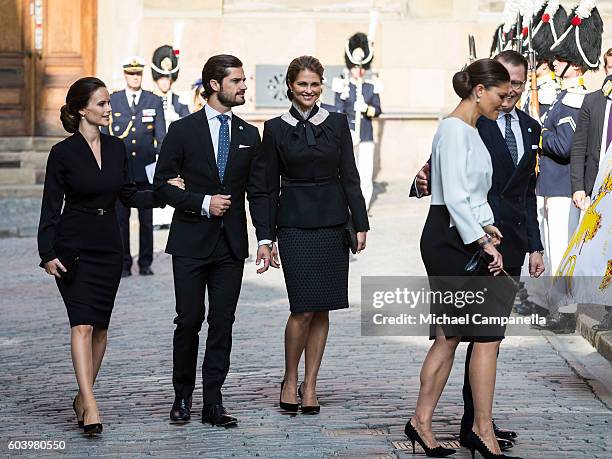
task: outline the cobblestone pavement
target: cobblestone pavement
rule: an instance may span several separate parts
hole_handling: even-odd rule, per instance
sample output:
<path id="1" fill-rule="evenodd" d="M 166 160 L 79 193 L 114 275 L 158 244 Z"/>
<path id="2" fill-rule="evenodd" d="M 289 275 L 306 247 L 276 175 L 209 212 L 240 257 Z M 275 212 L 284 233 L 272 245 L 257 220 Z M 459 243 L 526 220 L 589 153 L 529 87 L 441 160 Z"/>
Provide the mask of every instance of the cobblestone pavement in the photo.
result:
<path id="1" fill-rule="evenodd" d="M 225 388 L 225 406 L 240 419 L 240 427 L 228 430 L 200 424 L 201 387 L 194 394 L 194 422 L 181 427 L 169 425 L 168 414 L 173 398 L 171 379 L 171 351 L 174 309 L 170 258 L 161 252 L 156 255 L 153 278 L 134 276 L 121 283 L 110 330 L 108 351 L 95 390 L 104 425 L 104 435 L 94 440 L 80 436 L 70 404 L 76 390 L 69 349 L 69 331 L 65 310 L 53 281 L 37 267 L 35 238 L 0 239 L 0 253 L 3 270 L 0 296 L 0 455 L 128 457 L 309 457 L 382 458 L 411 457 L 402 429 L 416 403 L 419 369 L 430 343 L 426 338 L 360 337 L 359 290 L 360 275 L 422 275 L 424 271 L 418 252 L 418 240 L 428 203 L 407 199 L 407 186 L 391 184 L 373 208 L 372 228 L 366 252 L 351 264 L 351 309 L 331 313 L 331 330 L 318 388 L 322 410 L 319 416 L 282 415 L 277 406 L 283 364 L 282 335 L 289 308 L 280 271 L 257 277 L 252 260 L 247 263 L 235 328 L 231 370 Z M 612 457 L 611 411 L 590 387 L 595 385 L 570 366 L 555 342 L 566 342 L 566 350 L 576 349 L 590 356 L 590 363 L 606 374 L 605 363 L 580 337 L 555 338 L 535 336 L 522 338 L 508 337 L 502 345 L 494 412 L 498 424 L 519 431 L 519 440 L 513 452 L 527 458 Z M 461 388 L 465 345 L 463 345 L 434 419 L 439 438 L 451 441 L 457 437 L 461 412 Z M 52 452 L 8 450 L 9 440 L 64 440 L 65 450 Z M 163 247 L 163 233 L 158 233 L 156 249 Z M 469 458 L 469 451 L 462 449 L 454 457 Z"/>

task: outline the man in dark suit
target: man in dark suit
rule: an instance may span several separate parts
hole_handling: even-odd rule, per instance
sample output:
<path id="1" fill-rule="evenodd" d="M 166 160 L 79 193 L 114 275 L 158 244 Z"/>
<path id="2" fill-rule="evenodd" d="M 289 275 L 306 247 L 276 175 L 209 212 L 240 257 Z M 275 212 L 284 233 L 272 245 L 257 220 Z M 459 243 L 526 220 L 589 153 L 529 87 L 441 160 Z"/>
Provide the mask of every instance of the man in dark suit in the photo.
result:
<path id="1" fill-rule="evenodd" d="M 488 194 L 488 200 L 495 218 L 495 224 L 504 236 L 499 249 L 503 256 L 505 270 L 518 282 L 526 254 L 529 253 L 529 271 L 531 276 L 538 277 L 544 272 L 544 265 L 537 214 L 535 191 L 535 167 L 541 129 L 539 123 L 515 107 L 524 90 L 527 77 L 528 63 L 522 55 L 514 51 L 504 51 L 494 58 L 506 67 L 511 77 L 511 91 L 504 101 L 498 120 L 494 121 L 481 117 L 477 123 L 479 133 L 491 156 L 493 168 L 492 186 Z M 474 416 L 473 400 L 469 378 L 469 368 L 473 346 L 471 342 L 467 350 L 463 391 L 464 405 L 464 413 L 461 424 L 460 442 L 463 443 L 466 435 L 472 427 Z M 418 197 L 428 194 L 429 164 L 426 164 L 415 179 L 410 195 Z M 511 440 L 516 437 L 516 433 L 503 430 L 494 425 L 495 432 L 501 447 L 506 449 L 512 446 Z"/>
<path id="2" fill-rule="evenodd" d="M 231 112 L 231 107 L 244 104 L 246 88 L 242 62 L 234 56 L 218 55 L 210 58 L 203 68 L 202 79 L 207 102 L 203 109 L 171 124 L 159 156 L 154 181 L 154 190 L 157 198 L 175 208 L 166 250 L 172 257 L 177 314 L 173 343 L 173 380 L 175 399 L 169 418 L 176 422 L 188 422 L 191 416 L 192 393 L 194 389 L 200 330 L 205 317 L 205 291 L 208 291 L 208 333 L 202 370 L 204 406 L 202 412 L 202 422 L 225 426 L 236 425 L 236 418 L 228 414 L 223 405 L 221 389 L 229 369 L 233 324 L 242 281 L 244 259 L 248 257 L 248 241 L 244 200 L 245 192 L 250 204 L 250 212 L 258 237 L 257 265 L 263 259 L 265 265 L 256 272 L 261 273 L 268 269 L 270 262 L 271 229 L 267 171 L 258 130 Z M 166 185 L 167 178 L 180 175 L 185 181 L 186 190 Z"/>
<path id="3" fill-rule="evenodd" d="M 581 108 L 572 144 L 570 160 L 570 173 L 573 198 L 574 205 L 583 211 L 587 209 L 589 200 L 586 198 L 591 196 L 599 168 L 600 159 L 606 154 L 612 142 L 612 120 L 611 116 L 612 106 L 612 75 L 608 75 L 604 82 L 601 90 L 586 95 Z M 593 327 L 598 331 L 608 330 L 612 329 L 612 307 L 606 305 L 606 313 L 600 324 Z"/>
<path id="4" fill-rule="evenodd" d="M 108 128 L 102 128 L 102 132 L 118 137 L 124 141 L 128 155 L 128 164 L 131 175 L 139 190 L 152 190 L 144 167 L 155 162 L 157 154 L 166 133 L 166 127 L 161 99 L 151 92 L 141 89 L 142 76 L 145 63 L 141 57 L 133 56 L 124 61 L 123 68 L 126 84 L 126 89 L 112 93 L 110 101 L 112 108 L 111 120 Z M 153 259 L 153 216 L 152 209 L 138 209 L 139 223 L 139 250 L 138 265 L 140 275 L 153 275 L 151 266 Z M 130 233 L 129 228 L 130 210 L 117 200 L 116 207 L 124 249 L 124 260 L 122 277 L 130 276 L 133 261 L 130 249 Z"/>

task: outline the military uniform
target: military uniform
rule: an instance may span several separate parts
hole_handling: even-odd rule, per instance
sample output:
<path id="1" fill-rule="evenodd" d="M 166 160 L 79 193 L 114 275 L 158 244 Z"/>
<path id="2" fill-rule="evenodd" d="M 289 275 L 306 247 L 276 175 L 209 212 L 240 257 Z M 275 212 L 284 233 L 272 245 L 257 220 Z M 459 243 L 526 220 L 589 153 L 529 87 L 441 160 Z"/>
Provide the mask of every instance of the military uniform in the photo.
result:
<path id="1" fill-rule="evenodd" d="M 585 72 L 590 69 L 595 70 L 599 67 L 603 27 L 603 22 L 594 3 L 585 4 L 584 0 L 568 14 L 564 27 L 557 27 L 557 37 L 547 53 L 561 63 L 567 63 L 561 74 L 561 91 L 551 106 L 543 120 L 542 145 L 536 191 L 541 232 L 545 249 L 545 262 L 547 271 L 551 276 L 557 273 L 566 274 L 560 264 L 569 242 L 579 223 L 580 211 L 573 203 L 570 174 L 570 164 L 571 150 L 582 104 L 587 93 L 582 76 L 563 78 L 571 64 L 579 66 Z M 575 314 L 577 305 L 573 304 L 561 306 L 557 303 L 546 300 L 541 304 L 549 310 L 550 314 L 546 328 L 558 332 L 573 332 L 576 323 Z"/>
<path id="2" fill-rule="evenodd" d="M 553 276 L 567 247 L 569 239 L 577 227 L 581 212 L 573 205 L 572 198 L 570 174 L 570 156 L 572 143 L 579 115 L 580 108 L 586 92 L 581 77 L 564 81 L 565 87 L 553 103 L 544 120 L 542 135 L 542 147 L 539 165 L 539 173 L 535 192 L 538 197 L 542 235 L 544 240 L 546 265 L 550 269 L 549 273 Z"/>
<path id="3" fill-rule="evenodd" d="M 110 100 L 112 109 L 111 120 L 108 128 L 104 128 L 103 132 L 122 139 L 126 147 L 128 158 L 128 165 L 131 178 L 136 184 L 139 190 L 152 190 L 152 186 L 147 177 L 145 166 L 154 163 L 166 133 L 166 126 L 161 99 L 149 91 L 141 90 L 134 92 L 127 89 L 112 93 Z M 153 232 L 152 209 L 138 209 L 140 229 L 139 234 L 139 253 L 138 264 L 141 271 L 151 266 L 153 258 Z M 132 264 L 132 258 L 130 248 L 129 226 L 130 210 L 118 201 L 116 208 L 120 226 L 124 249 L 124 272 L 130 272 Z M 124 65 L 124 69 L 142 70 L 145 61 L 136 60 Z"/>
<path id="4" fill-rule="evenodd" d="M 178 79 L 179 70 L 178 51 L 175 51 L 172 46 L 164 45 L 156 49 L 154 52 L 151 64 L 152 78 L 156 82 L 161 78 L 166 77 L 170 79 L 170 89 L 164 93 L 158 88 L 153 92 L 162 99 L 162 103 L 166 125 L 166 129 L 169 127 L 170 123 L 190 114 L 188 106 L 180 101 L 179 96 L 172 91 L 171 86 Z"/>
<path id="5" fill-rule="evenodd" d="M 374 156 L 375 148 L 372 119 L 381 115 L 380 94 L 382 90 L 382 83 L 378 80 L 365 80 L 359 81 L 352 77 L 346 72 L 343 78 L 335 78 L 332 82 L 332 89 L 335 94 L 334 110 L 346 114 L 348 118 L 354 146 L 362 193 L 367 207 L 369 208 L 373 193 Z M 346 65 L 349 70 L 354 67 L 369 69 L 373 56 L 373 51 L 366 35 L 362 33 L 356 33 L 349 40 L 346 47 L 345 56 Z M 357 128 L 356 120 L 359 116 L 360 122 Z"/>

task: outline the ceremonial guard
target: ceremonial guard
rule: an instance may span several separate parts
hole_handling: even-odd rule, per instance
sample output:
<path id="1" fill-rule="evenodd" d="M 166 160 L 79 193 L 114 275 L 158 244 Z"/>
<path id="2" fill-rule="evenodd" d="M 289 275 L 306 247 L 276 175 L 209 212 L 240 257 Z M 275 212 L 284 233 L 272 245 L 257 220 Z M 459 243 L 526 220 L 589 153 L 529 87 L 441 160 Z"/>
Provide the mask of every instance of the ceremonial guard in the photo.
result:
<path id="1" fill-rule="evenodd" d="M 567 21 L 567 13 L 558 0 L 545 1 L 533 19 L 533 26 L 529 40 L 531 49 L 535 50 L 536 58 L 536 68 L 538 104 L 538 121 L 543 120 L 551 105 L 561 91 L 561 87 L 554 71 L 553 64 L 555 57 L 550 48 L 558 38 L 564 29 L 563 28 Z M 531 91 L 525 91 L 526 97 L 524 101 L 523 110 L 528 113 L 531 102 Z"/>
<path id="2" fill-rule="evenodd" d="M 144 167 L 156 161 L 156 157 L 166 132 L 166 126 L 161 98 L 151 92 L 142 89 L 142 79 L 145 62 L 141 57 L 133 56 L 124 61 L 123 68 L 127 89 L 112 93 L 111 100 L 112 111 L 109 127 L 104 128 L 102 132 L 122 139 L 127 148 L 129 171 L 132 179 L 136 182 L 138 190 L 153 190 Z M 153 258 L 153 226 L 151 209 L 139 209 L 139 252 L 138 265 L 140 275 L 152 275 L 151 265 Z M 117 210 L 124 250 L 124 259 L 122 277 L 131 276 L 132 257 L 130 250 L 129 223 L 130 209 L 117 201 Z"/>
<path id="3" fill-rule="evenodd" d="M 166 129 L 174 121 L 190 114 L 187 104 L 181 103 L 180 97 L 172 91 L 172 86 L 178 77 L 179 69 L 178 50 L 174 50 L 170 45 L 163 45 L 155 50 L 151 64 L 152 77 L 157 87 L 154 91 L 162 100 Z"/>
<path id="4" fill-rule="evenodd" d="M 152 77 L 156 85 L 156 87 L 153 92 L 162 99 L 162 103 L 167 130 L 170 124 L 178 119 L 190 114 L 188 105 L 181 102 L 181 97 L 172 91 L 172 86 L 178 77 L 179 71 L 179 51 L 168 45 L 163 45 L 154 51 L 151 64 Z M 168 228 L 172 220 L 174 209 L 170 205 L 163 208 L 157 208 L 153 209 L 153 224 L 155 228 Z M 152 174 L 148 178 L 151 183 Z"/>
<path id="5" fill-rule="evenodd" d="M 350 37 L 345 46 L 345 60 L 348 70 L 343 77 L 333 79 L 332 84 L 332 89 L 335 93 L 335 108 L 337 112 L 345 113 L 348 117 L 353 141 L 357 165 L 361 183 L 361 188 L 366 204 L 369 209 L 373 192 L 373 176 L 375 143 L 374 143 L 372 119 L 379 116 L 381 112 L 380 99 L 379 95 L 382 89 L 382 83 L 376 79 L 365 79 L 366 71 L 370 69 L 373 58 L 373 47 L 366 34 L 362 33 L 357 33 Z"/>
<path id="6" fill-rule="evenodd" d="M 556 74 L 561 80 L 561 91 L 551 106 L 543 123 L 540 167 L 536 190 L 541 206 L 539 210 L 543 229 L 543 239 L 548 273 L 564 275 L 568 274 L 565 267 L 559 265 L 571 237 L 578 225 L 581 210 L 572 204 L 572 190 L 570 176 L 570 154 L 581 107 L 587 91 L 584 85 L 583 73 L 599 68 L 602 40 L 603 22 L 593 0 L 582 0 L 571 12 L 561 34 L 551 47 L 551 53 L 555 56 L 554 69 Z M 546 328 L 559 333 L 571 333 L 576 329 L 576 305 L 568 305 L 560 307 L 556 304 L 543 304 L 550 310 Z"/>

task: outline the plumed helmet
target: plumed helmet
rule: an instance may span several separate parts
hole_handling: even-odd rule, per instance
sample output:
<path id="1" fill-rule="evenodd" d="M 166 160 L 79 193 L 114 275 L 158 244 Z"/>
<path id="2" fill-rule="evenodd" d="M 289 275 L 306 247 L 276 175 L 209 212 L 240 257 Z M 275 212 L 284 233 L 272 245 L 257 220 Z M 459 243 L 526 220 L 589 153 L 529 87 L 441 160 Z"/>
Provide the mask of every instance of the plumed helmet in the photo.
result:
<path id="1" fill-rule="evenodd" d="M 367 35 L 361 32 L 358 32 L 351 36 L 346 43 L 345 50 L 345 61 L 346 65 L 349 69 L 357 66 L 365 69 L 369 69 L 373 58 L 373 50 L 370 46 Z"/>
<path id="2" fill-rule="evenodd" d="M 563 6 L 561 6 L 559 0 L 550 0 L 536 16 L 534 20 L 534 28 L 531 35 L 531 45 L 535 52 L 539 62 L 546 61 L 551 64 L 555 57 L 555 53 L 551 51 L 551 47 L 563 32 L 567 21 L 567 13 Z"/>
<path id="3" fill-rule="evenodd" d="M 178 58 L 172 46 L 164 45 L 157 48 L 154 52 L 151 64 L 152 73 L 152 77 L 155 81 L 162 77 L 167 76 L 174 82 L 178 78 L 179 68 Z"/>
<path id="4" fill-rule="evenodd" d="M 576 64 L 587 70 L 589 69 L 594 70 L 599 69 L 602 43 L 603 25 L 603 21 L 595 4 L 595 0 L 582 0 L 570 13 L 564 27 L 564 32 L 551 47 L 552 53 L 561 60 Z"/>

